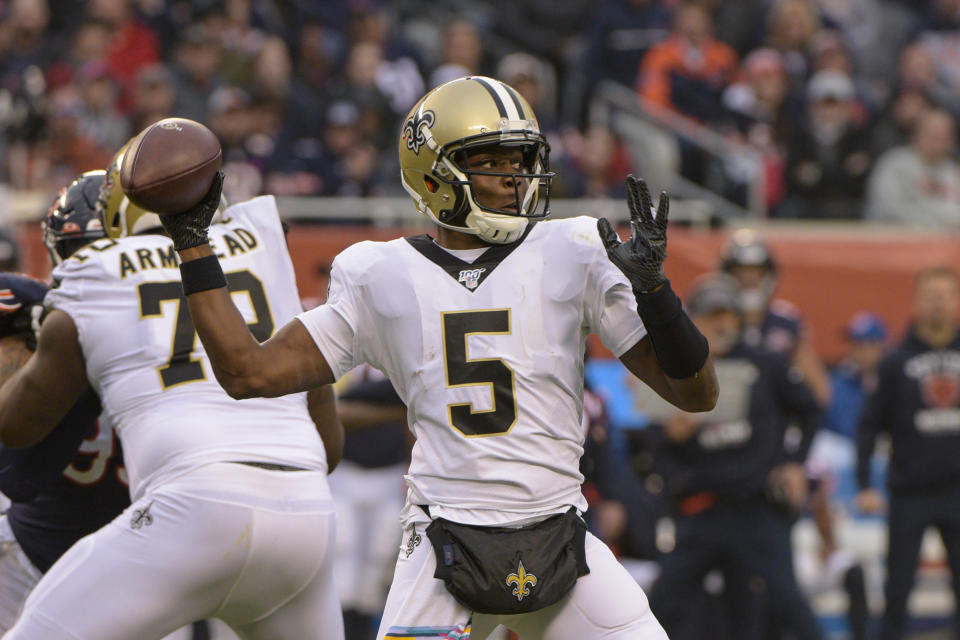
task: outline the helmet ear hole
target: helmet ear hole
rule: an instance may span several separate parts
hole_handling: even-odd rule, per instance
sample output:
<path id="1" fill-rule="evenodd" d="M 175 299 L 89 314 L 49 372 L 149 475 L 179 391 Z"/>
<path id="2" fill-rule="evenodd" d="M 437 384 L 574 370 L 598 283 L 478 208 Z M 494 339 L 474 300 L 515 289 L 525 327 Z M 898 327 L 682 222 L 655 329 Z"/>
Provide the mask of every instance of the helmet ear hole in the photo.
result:
<path id="1" fill-rule="evenodd" d="M 425 175 L 424 180 L 427 190 L 431 193 L 436 193 L 439 188 L 439 183 L 430 177 Z"/>

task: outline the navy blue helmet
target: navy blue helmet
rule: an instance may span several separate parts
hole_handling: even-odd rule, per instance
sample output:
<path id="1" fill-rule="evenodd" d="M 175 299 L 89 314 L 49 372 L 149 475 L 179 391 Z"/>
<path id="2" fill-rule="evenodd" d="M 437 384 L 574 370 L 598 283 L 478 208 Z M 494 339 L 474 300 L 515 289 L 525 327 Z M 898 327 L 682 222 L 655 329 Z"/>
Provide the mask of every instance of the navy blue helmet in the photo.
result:
<path id="1" fill-rule="evenodd" d="M 85 245 L 97 239 L 105 237 L 102 219 L 97 208 L 98 196 L 106 171 L 99 170 L 87 172 L 63 189 L 51 206 L 42 224 L 43 239 L 54 265 L 59 264 Z"/>

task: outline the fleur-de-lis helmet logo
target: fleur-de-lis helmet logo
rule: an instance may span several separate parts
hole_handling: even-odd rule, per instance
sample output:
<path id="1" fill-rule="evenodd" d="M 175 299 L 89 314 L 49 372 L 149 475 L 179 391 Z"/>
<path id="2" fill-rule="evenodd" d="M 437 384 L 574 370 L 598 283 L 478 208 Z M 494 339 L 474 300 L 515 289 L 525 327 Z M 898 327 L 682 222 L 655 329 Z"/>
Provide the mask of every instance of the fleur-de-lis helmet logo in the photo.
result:
<path id="1" fill-rule="evenodd" d="M 403 136 L 406 141 L 406 146 L 416 154 L 419 154 L 419 150 L 426 142 L 426 137 L 422 131 L 423 127 L 432 127 L 435 122 L 435 113 L 431 110 L 425 110 L 421 112 L 419 110 L 414 112 L 406 122 L 403 129 Z"/>
<path id="2" fill-rule="evenodd" d="M 530 595 L 530 587 L 536 587 L 538 579 L 533 573 L 527 573 L 521 561 L 520 561 L 516 572 L 508 575 L 505 582 L 507 586 L 516 585 L 512 591 L 512 595 L 516 596 L 518 601 L 522 601 L 523 598 Z"/>

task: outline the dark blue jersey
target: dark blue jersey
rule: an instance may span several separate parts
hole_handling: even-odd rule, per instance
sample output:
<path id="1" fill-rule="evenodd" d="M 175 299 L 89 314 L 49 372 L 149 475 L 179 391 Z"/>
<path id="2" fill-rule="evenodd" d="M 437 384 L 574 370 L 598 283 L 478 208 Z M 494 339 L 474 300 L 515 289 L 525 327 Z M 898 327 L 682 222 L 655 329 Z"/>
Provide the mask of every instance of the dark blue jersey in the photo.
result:
<path id="1" fill-rule="evenodd" d="M 791 303 L 784 300 L 774 299 L 769 305 L 759 326 L 747 328 L 744 333 L 744 340 L 748 345 L 774 352 L 792 356 L 804 333 L 804 323 L 798 308 Z"/>
<path id="2" fill-rule="evenodd" d="M 857 478 L 860 488 L 869 487 L 870 461 L 878 432 L 888 432 L 891 442 L 891 455 L 888 471 L 888 486 L 892 492 L 907 490 L 914 491 L 938 488 L 950 483 L 960 483 L 960 333 L 945 348 L 935 349 L 923 341 L 912 327 L 899 346 L 884 357 L 879 366 L 877 387 L 866 401 L 857 432 L 858 457 Z"/>
<path id="3" fill-rule="evenodd" d="M 402 421 L 394 421 L 360 429 L 350 429 L 345 432 L 343 459 L 347 460 L 366 468 L 379 468 L 408 462 L 409 458 L 407 439 L 408 426 Z M 351 387 L 341 395 L 342 399 L 361 401 L 383 405 L 403 405 L 390 381 L 381 375 L 371 375 Z"/>
<path id="4" fill-rule="evenodd" d="M 697 432 L 681 445 L 662 436 L 656 439 L 656 466 L 663 475 L 670 493 L 679 499 L 708 491 L 720 499 L 741 500 L 763 495 L 770 472 L 775 466 L 787 461 L 803 462 L 820 420 L 820 410 L 808 387 L 790 375 L 787 357 L 741 344 L 714 360 L 721 393 L 715 410 L 704 414 L 690 414 L 698 421 Z M 795 421 L 803 432 L 799 444 L 787 446 L 786 428 Z"/>
<path id="5" fill-rule="evenodd" d="M 17 541 L 30 561 L 42 572 L 46 572 L 59 557 L 79 539 L 95 531 L 116 517 L 130 502 L 118 439 L 107 424 L 101 426 L 97 418 L 101 410 L 98 398 L 93 392 L 87 392 L 48 437 L 33 447 L 22 449 L 10 449 L 0 446 L 0 491 L 13 501 L 7 512 L 8 521 Z"/>

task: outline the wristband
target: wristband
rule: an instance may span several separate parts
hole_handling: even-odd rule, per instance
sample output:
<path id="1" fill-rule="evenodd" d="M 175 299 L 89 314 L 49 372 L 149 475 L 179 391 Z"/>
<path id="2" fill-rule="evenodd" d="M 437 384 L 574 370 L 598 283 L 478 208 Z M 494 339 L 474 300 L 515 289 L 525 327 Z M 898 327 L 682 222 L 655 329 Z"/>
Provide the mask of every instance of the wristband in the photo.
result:
<path id="1" fill-rule="evenodd" d="M 664 373 L 671 378 L 680 379 L 691 377 L 703 367 L 709 355 L 709 347 L 706 339 L 683 310 L 680 300 L 673 291 L 668 279 L 665 284 L 655 292 L 642 294 L 635 292 L 638 303 L 638 312 L 645 325 L 656 356 Z"/>
<path id="2" fill-rule="evenodd" d="M 226 286 L 226 280 L 216 254 L 203 257 L 180 264 L 181 279 L 183 290 L 186 296 L 196 293 Z"/>

